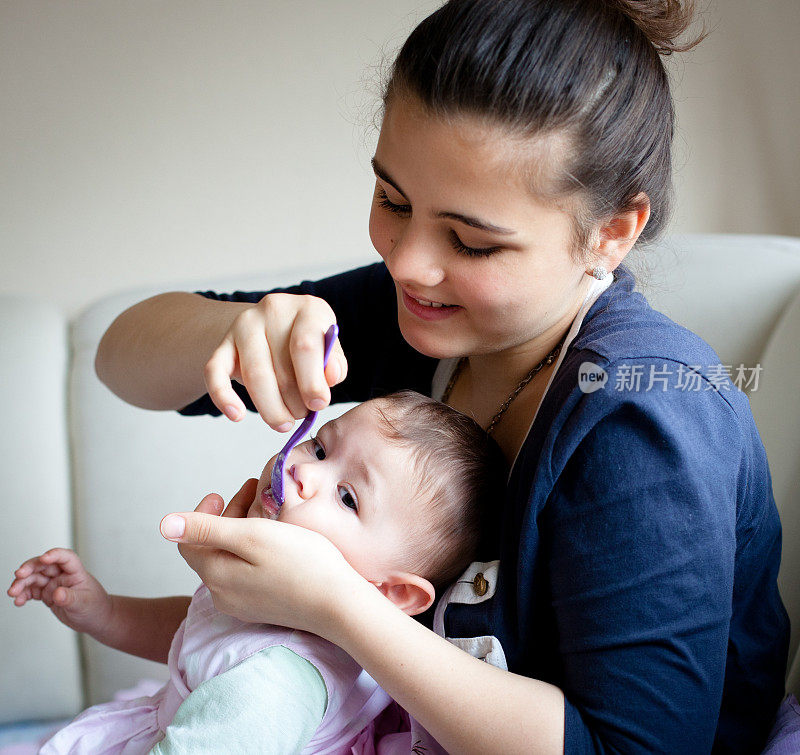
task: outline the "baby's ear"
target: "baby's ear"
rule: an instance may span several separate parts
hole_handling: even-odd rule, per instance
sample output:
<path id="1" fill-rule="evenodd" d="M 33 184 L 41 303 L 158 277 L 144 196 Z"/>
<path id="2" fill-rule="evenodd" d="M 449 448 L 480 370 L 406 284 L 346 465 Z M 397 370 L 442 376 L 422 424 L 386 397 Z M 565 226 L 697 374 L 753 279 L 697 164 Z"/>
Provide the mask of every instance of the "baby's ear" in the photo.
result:
<path id="1" fill-rule="evenodd" d="M 388 599 L 404 612 L 410 616 L 421 613 L 431 606 L 435 598 L 435 589 L 429 581 L 417 575 L 405 572 L 391 573 L 383 582 L 372 582 Z"/>

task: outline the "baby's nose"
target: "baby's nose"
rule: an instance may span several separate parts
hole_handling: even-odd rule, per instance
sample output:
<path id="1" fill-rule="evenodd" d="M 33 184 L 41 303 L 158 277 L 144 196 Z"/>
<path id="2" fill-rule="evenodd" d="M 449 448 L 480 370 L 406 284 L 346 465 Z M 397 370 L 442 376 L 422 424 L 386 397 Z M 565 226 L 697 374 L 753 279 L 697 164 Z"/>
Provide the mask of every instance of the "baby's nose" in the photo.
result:
<path id="1" fill-rule="evenodd" d="M 305 498 L 309 496 L 310 490 L 308 475 L 304 473 L 303 474 L 296 463 L 290 466 L 288 471 L 289 475 L 293 480 L 297 487 L 298 493 L 301 498 Z"/>

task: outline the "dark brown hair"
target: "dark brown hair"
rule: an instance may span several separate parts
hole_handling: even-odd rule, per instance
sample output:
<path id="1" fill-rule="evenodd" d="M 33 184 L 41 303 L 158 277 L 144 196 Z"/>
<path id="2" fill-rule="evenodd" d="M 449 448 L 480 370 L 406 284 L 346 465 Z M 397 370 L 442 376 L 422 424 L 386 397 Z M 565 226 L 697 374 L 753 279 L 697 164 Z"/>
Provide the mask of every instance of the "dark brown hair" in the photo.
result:
<path id="1" fill-rule="evenodd" d="M 429 580 L 438 589 L 456 579 L 473 559 L 486 518 L 492 506 L 505 492 L 507 471 L 505 460 L 498 446 L 474 420 L 447 405 L 412 391 L 400 391 L 375 400 L 383 420 L 382 432 L 388 440 L 410 450 L 413 466 L 410 470 L 416 484 L 414 492 L 415 502 L 425 507 L 424 513 L 415 509 L 409 532 L 408 554 L 410 559 L 408 570 Z"/>
<path id="2" fill-rule="evenodd" d="M 637 207 L 643 193 L 649 198 L 652 214 L 640 240 L 651 241 L 665 228 L 672 202 L 671 151 L 674 115 L 667 73 L 660 56 L 691 48 L 704 34 L 683 45 L 675 41 L 688 30 L 694 11 L 693 0 L 451 0 L 417 25 L 399 52 L 384 90 L 384 108 L 396 97 L 411 95 L 437 116 L 475 115 L 487 118 L 520 137 L 556 137 L 556 184 L 547 188 L 539 186 L 533 189 L 544 197 L 568 199 L 574 219 L 576 247 L 585 252 L 598 221 Z"/>

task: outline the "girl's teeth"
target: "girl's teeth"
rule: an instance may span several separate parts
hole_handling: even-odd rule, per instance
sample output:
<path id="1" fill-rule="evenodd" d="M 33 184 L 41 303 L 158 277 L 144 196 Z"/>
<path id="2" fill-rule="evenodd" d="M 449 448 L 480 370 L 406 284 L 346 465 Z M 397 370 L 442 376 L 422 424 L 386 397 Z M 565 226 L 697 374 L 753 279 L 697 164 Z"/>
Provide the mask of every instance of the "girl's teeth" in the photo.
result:
<path id="1" fill-rule="evenodd" d="M 439 308 L 445 306 L 441 303 L 424 301 L 424 300 L 415 299 L 416 302 L 423 306 L 435 308 Z"/>

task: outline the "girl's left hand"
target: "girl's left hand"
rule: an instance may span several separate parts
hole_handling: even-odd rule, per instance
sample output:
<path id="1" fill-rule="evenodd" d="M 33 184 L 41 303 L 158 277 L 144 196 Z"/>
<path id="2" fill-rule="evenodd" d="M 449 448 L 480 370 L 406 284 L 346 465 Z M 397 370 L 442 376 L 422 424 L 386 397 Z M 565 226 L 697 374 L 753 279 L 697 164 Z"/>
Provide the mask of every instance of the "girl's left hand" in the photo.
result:
<path id="1" fill-rule="evenodd" d="M 216 608 L 243 621 L 269 623 L 304 630 L 330 639 L 335 632 L 337 607 L 355 592 L 369 585 L 347 562 L 335 546 L 322 535 L 295 525 L 258 518 L 244 518 L 254 497 L 257 481 L 250 478 L 233 498 L 221 516 L 213 515 L 222 509 L 222 499 L 214 493 L 205 497 L 193 513 L 170 514 L 162 520 L 160 529 L 164 538 L 180 543 L 179 551 L 209 590 Z"/>

